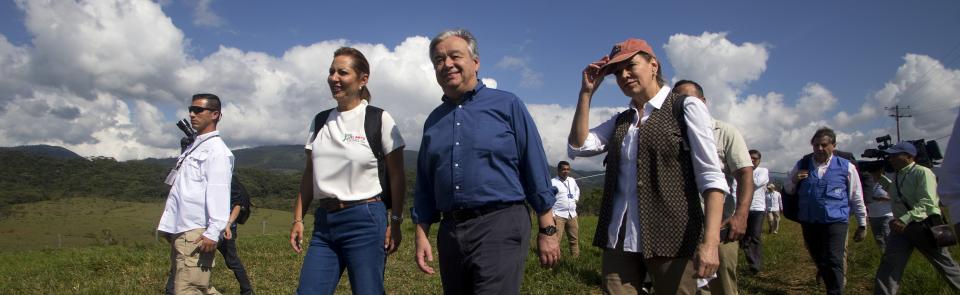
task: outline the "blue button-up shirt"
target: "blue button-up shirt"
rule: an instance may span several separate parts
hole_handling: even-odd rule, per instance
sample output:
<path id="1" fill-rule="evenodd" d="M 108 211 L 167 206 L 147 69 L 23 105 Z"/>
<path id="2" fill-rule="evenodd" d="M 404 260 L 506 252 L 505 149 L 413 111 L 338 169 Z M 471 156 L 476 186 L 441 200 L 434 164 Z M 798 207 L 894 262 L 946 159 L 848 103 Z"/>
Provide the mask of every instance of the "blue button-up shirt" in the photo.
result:
<path id="1" fill-rule="evenodd" d="M 486 87 L 481 81 L 475 89 L 463 95 L 457 105 L 444 96 L 443 102 L 426 118 L 418 159 L 412 218 L 416 224 L 439 222 L 441 212 L 478 207 L 499 202 L 527 201 L 539 215 L 547 211 L 554 205 L 554 189 L 551 185 L 549 170 L 541 139 L 533 120 L 522 101 L 512 93 Z"/>

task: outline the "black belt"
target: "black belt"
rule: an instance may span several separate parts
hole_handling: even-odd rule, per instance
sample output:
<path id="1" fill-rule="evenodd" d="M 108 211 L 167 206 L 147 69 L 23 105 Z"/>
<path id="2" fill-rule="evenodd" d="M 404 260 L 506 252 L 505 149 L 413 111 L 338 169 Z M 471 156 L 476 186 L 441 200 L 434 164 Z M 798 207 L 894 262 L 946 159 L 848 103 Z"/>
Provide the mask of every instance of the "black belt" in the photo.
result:
<path id="1" fill-rule="evenodd" d="M 341 201 L 337 199 L 332 198 L 322 199 L 318 201 L 318 207 L 325 209 L 328 213 L 332 213 L 358 205 L 380 201 L 381 201 L 380 195 L 366 199 L 353 201 Z"/>
<path id="2" fill-rule="evenodd" d="M 515 201 L 513 202 L 501 202 L 484 205 L 478 207 L 461 209 L 444 212 L 442 214 L 443 219 L 449 219 L 457 222 L 461 222 L 475 218 L 517 205 L 523 204 L 523 201 Z"/>

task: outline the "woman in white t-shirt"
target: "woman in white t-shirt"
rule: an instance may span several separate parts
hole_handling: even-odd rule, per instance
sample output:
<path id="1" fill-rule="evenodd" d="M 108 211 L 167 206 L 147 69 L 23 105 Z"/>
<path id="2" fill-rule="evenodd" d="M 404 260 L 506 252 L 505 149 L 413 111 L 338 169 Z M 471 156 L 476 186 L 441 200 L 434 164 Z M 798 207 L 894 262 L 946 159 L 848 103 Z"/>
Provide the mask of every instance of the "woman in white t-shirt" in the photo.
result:
<path id="1" fill-rule="evenodd" d="M 766 200 L 768 222 L 769 228 L 768 233 L 774 234 L 778 233 L 781 216 L 780 212 L 782 207 L 781 204 L 781 197 L 780 193 L 776 189 L 776 185 L 771 183 L 767 185 Z"/>
<path id="2" fill-rule="evenodd" d="M 391 194 L 391 215 L 388 222 L 384 195 L 378 172 L 378 162 L 372 147 L 377 145 L 368 142 L 365 121 L 368 112 L 375 115 L 379 109 L 368 107 L 370 93 L 367 87 L 370 71 L 369 65 L 362 53 L 353 48 L 343 47 L 335 52 L 327 80 L 333 97 L 337 103 L 318 129 L 315 123 L 311 123 L 306 147 L 306 163 L 295 207 L 290 242 L 295 252 L 302 253 L 303 218 L 313 199 L 319 203 L 316 210 L 312 237 L 301 271 L 298 294 L 333 294 L 344 269 L 348 269 L 351 288 L 354 294 L 384 294 L 384 270 L 387 256 L 399 249 L 405 186 L 403 155 L 404 142 L 392 117 L 385 111 L 381 112 L 380 142 Z"/>

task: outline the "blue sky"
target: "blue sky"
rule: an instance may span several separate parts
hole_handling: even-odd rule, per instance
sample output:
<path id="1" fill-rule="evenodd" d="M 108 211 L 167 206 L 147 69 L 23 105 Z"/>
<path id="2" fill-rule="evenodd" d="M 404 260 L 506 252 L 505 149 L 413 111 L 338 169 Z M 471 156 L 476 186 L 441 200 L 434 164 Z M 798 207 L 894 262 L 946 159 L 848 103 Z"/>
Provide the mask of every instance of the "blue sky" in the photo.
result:
<path id="1" fill-rule="evenodd" d="M 960 100 L 921 81 L 936 76 L 946 90 L 960 90 L 957 71 L 960 66 L 960 2 L 954 1 L 829 1 L 645 2 L 602 1 L 559 3 L 552 1 L 472 2 L 393 1 L 375 2 L 345 1 L 134 1 L 72 2 L 53 4 L 24 0 L 0 2 L 0 33 L 33 64 L 16 79 L 0 78 L 0 111 L 27 107 L 29 102 L 46 101 L 49 106 L 58 105 L 47 96 L 76 96 L 63 102 L 89 114 L 82 102 L 119 100 L 129 112 L 125 118 L 74 132 L 94 134 L 118 126 L 131 126 L 125 133 L 135 142 L 137 130 L 157 130 L 166 141 L 176 136 L 169 126 L 141 126 L 144 117 L 172 122 L 184 113 L 178 99 L 204 82 L 165 81 L 163 69 L 132 82 L 144 84 L 135 91 L 97 80 L 112 70 L 81 66 L 78 75 L 93 75 L 89 82 L 70 81 L 70 75 L 53 75 L 55 79 L 37 80 L 44 68 L 49 68 L 57 53 L 77 46 L 79 51 L 100 48 L 77 43 L 52 50 L 56 39 L 41 37 L 88 33 L 91 41 L 111 36 L 110 29 L 125 32 L 122 36 L 158 34 L 173 41 L 171 58 L 185 65 L 170 68 L 168 78 L 200 63 L 202 69 L 221 64 L 231 56 L 269 72 L 288 69 L 283 57 L 297 47 L 320 50 L 318 44 L 382 46 L 387 57 L 404 59 L 400 49 L 415 36 L 430 37 L 445 28 L 463 27 L 472 31 L 480 40 L 481 76 L 495 80 L 498 88 L 516 93 L 530 105 L 532 114 L 570 111 L 576 100 L 582 67 L 608 52 L 611 45 L 628 37 L 645 38 L 664 62 L 667 79 L 689 78 L 717 80 L 705 84 L 707 95 L 718 93 L 717 104 L 709 103 L 713 114 L 743 129 L 778 117 L 753 120 L 742 119 L 763 112 L 803 115 L 777 128 L 768 128 L 748 137 L 748 144 L 778 153 L 771 165 L 784 166 L 799 152 L 809 150 L 804 144 L 815 124 L 833 126 L 843 133 L 841 143 L 853 150 L 863 149 L 878 133 L 893 132 L 893 121 L 880 110 L 864 111 L 864 106 L 886 102 L 912 105 L 919 116 L 936 117 L 907 127 L 906 138 L 947 136 Z M 159 140 L 138 140 L 139 144 L 118 147 L 103 136 L 68 140 L 55 133 L 39 136 L 6 129 L 4 145 L 45 143 L 71 146 L 88 155 L 99 151 L 122 159 L 160 156 L 174 150 Z M 66 26 L 109 19 L 124 19 L 142 14 L 158 17 L 156 27 L 145 21 L 116 28 L 92 25 L 73 32 L 40 22 L 28 26 L 31 14 L 56 20 Z M 251 146 L 275 143 L 300 143 L 301 119 L 278 126 L 287 136 L 266 136 L 238 132 L 233 146 Z M 605 85 L 593 102 L 599 117 L 625 105 L 626 100 L 614 85 Z M 405 131 L 409 147 L 415 147 L 419 140 L 418 119 L 440 98 L 420 99 L 423 111 L 396 111 L 412 119 Z M 545 137 L 564 137 L 569 127 L 569 118 L 536 118 L 557 126 L 540 126 Z M 237 98 L 244 111 L 303 101 L 280 97 L 272 104 L 260 105 L 262 97 Z M 545 140 L 551 161 L 563 156 L 562 141 Z M 727 60 L 702 71 L 697 69 L 706 55 Z M 249 111 L 242 119 L 272 121 L 269 113 Z M 210 90 L 230 93 L 229 84 L 206 80 Z M 0 48 L 0 70 L 11 73 L 23 70 L 4 60 Z M 435 95 L 440 89 L 426 82 L 421 96 Z M 322 85 L 313 90 L 307 85 L 304 96 L 322 96 Z M 162 94 L 151 94 L 151 87 L 159 88 L 182 87 Z M 827 97 L 822 109 L 805 99 Z M 305 112 L 312 113 L 333 104 L 328 100 Z M 708 42 L 697 50 L 680 50 L 698 42 Z M 316 64 L 317 72 L 324 73 L 329 61 Z M 386 107 L 395 104 L 391 95 L 384 96 Z M 929 94 L 936 97 L 913 100 L 912 96 Z M 159 12 L 134 8 L 159 7 Z M 109 13 L 104 6 L 125 13 Z M 394 92 L 387 85 L 381 93 Z M 403 79 L 386 84 L 405 83 Z M 813 110 L 822 114 L 807 116 Z"/>

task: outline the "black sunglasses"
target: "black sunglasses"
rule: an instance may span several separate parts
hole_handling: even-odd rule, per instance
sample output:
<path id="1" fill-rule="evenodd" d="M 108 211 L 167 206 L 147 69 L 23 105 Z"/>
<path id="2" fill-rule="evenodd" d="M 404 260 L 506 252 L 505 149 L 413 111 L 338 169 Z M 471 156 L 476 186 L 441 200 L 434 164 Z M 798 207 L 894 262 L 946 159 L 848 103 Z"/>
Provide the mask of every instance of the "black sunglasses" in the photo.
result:
<path id="1" fill-rule="evenodd" d="M 197 106 L 191 106 L 187 108 L 190 113 L 194 113 L 198 114 L 203 112 L 207 110 L 213 111 L 217 111 L 216 109 L 208 108 Z"/>

